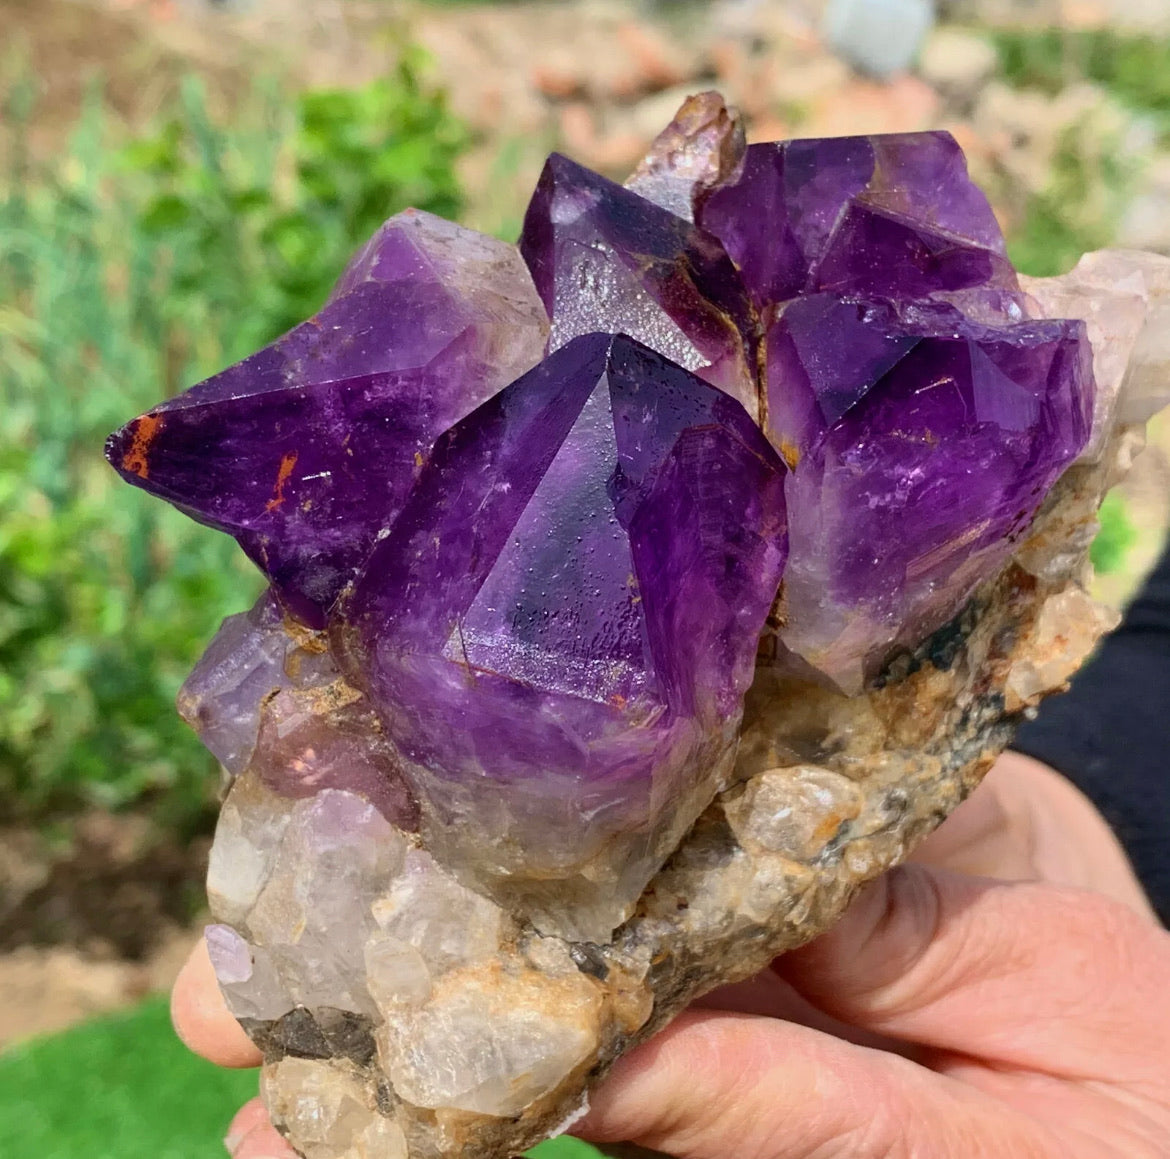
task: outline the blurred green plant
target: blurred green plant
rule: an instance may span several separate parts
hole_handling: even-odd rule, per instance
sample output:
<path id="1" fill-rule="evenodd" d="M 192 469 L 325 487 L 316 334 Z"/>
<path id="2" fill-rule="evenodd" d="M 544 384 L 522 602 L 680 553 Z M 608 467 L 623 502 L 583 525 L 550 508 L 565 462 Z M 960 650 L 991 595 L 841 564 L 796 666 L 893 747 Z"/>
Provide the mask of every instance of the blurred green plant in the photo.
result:
<path id="1" fill-rule="evenodd" d="M 1002 75 L 1014 85 L 1038 88 L 1053 94 L 1079 80 L 1089 80 L 1108 88 L 1121 102 L 1155 117 L 1163 134 L 1170 134 L 1170 38 L 1122 33 L 1107 28 L 1079 30 L 1050 28 L 998 30 L 992 34 L 999 53 Z"/>
<path id="2" fill-rule="evenodd" d="M 48 168 L 31 164 L 23 143 L 36 100 L 28 80 L 10 85 L 0 121 L 11 135 L 8 172 L 0 175 L 0 816 L 34 818 L 92 803 L 114 807 L 147 800 L 180 829 L 206 819 L 214 764 L 173 712 L 178 685 L 223 616 L 248 605 L 261 583 L 229 538 L 194 524 L 165 505 L 117 482 L 100 457 L 107 432 L 163 397 L 241 357 L 318 308 L 348 255 L 389 215 L 408 205 L 455 217 L 462 207 L 453 165 L 465 146 L 466 133 L 425 79 L 418 58 L 407 52 L 393 75 L 352 92 L 310 92 L 286 102 L 275 88 L 260 91 L 229 128 L 211 116 L 198 81 L 184 83 L 178 109 L 155 133 L 122 145 L 98 94 L 92 93 L 67 150 Z"/>
<path id="3" fill-rule="evenodd" d="M 1124 160 L 1116 155 L 1109 135 L 1082 131 L 1080 126 L 1065 131 L 1055 152 L 1047 187 L 1029 197 L 1023 221 L 1008 239 L 1009 254 L 1019 271 L 1038 277 L 1056 276 L 1070 270 L 1084 253 L 1110 245 L 1115 225 L 1124 205 L 1131 172 Z"/>
<path id="4" fill-rule="evenodd" d="M 1121 570 L 1131 549 L 1137 541 L 1139 534 L 1128 515 L 1124 498 L 1115 489 L 1106 495 L 1098 515 L 1100 529 L 1092 544 L 1090 553 L 1093 566 L 1099 574 L 1111 574 Z"/>

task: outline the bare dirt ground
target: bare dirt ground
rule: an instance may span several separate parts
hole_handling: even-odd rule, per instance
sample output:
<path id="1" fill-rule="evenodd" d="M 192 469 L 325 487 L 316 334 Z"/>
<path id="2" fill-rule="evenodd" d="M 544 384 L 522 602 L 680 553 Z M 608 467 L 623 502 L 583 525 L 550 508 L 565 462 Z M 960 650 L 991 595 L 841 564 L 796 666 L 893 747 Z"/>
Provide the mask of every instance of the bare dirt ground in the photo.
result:
<path id="1" fill-rule="evenodd" d="M 169 987 L 199 929 L 208 840 L 202 837 L 180 846 L 141 816 L 94 812 L 72 822 L 65 838 L 22 828 L 0 829 L 0 1049 L 33 1035 L 60 1029 L 95 1013 L 124 1006 L 150 992 Z"/>
<path id="2" fill-rule="evenodd" d="M 1127 134 L 1128 123 L 1105 93 L 1078 86 L 1055 98 L 1022 98 L 991 78 L 995 58 L 963 26 L 941 30 L 929 44 L 918 70 L 881 84 L 857 76 L 819 44 L 814 27 L 820 0 L 658 4 L 653 11 L 634 0 L 446 7 L 386 0 L 256 0 L 237 11 L 191 0 L 0 0 L 0 40 L 23 55 L 42 91 L 31 133 L 33 148 L 46 157 L 60 147 L 94 78 L 102 79 L 110 106 L 131 125 L 148 122 L 174 95 L 180 76 L 193 70 L 205 79 L 213 108 L 230 111 L 261 75 L 281 75 L 290 86 L 358 84 L 386 72 L 406 41 L 424 45 L 455 108 L 477 135 L 462 174 L 470 195 L 469 224 L 492 231 L 515 226 L 547 151 L 558 147 L 615 176 L 627 171 L 685 95 L 716 86 L 744 110 L 752 139 L 950 127 L 1007 224 L 1017 221 L 1028 195 L 1042 189 L 1056 151 L 1072 131 Z M 206 842 L 181 850 L 164 843 L 142 818 L 93 815 L 76 824 L 65 844 L 28 831 L 0 830 L 0 1047 L 54 1030 L 168 987 L 196 934 Z M 1163 415 L 1124 489 L 1130 517 L 1141 533 L 1122 573 L 1098 579 L 1097 595 L 1120 607 L 1157 556 L 1170 519 L 1170 418 Z M 1003 17 L 1074 26 L 1113 20 L 1114 0 L 996 0 Z M 1120 241 L 1170 249 L 1170 193 L 1138 191 L 1143 210 Z M 982 15 L 985 3 L 954 1 L 943 9 L 966 23 Z M 1143 0 L 1143 13 L 1163 0 Z"/>

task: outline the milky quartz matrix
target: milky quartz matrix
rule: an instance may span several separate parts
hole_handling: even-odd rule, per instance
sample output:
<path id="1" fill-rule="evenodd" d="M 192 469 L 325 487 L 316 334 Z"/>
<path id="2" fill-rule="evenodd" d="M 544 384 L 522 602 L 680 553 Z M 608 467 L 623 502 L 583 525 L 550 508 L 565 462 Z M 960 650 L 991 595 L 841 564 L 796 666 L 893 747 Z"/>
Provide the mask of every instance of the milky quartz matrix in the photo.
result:
<path id="1" fill-rule="evenodd" d="M 1111 620 L 1084 592 L 1097 506 L 1141 443 L 1141 424 L 1168 398 L 1170 259 L 1119 251 L 1093 254 L 1060 279 L 1018 278 L 992 211 L 946 132 L 746 144 L 738 117 L 713 93 L 689 99 L 624 187 L 559 155 L 548 159 L 515 248 L 411 209 L 392 218 L 351 261 L 321 312 L 256 354 L 148 412 L 110 437 L 106 456 L 124 478 L 235 537 L 270 582 L 257 606 L 228 619 L 180 693 L 179 708 L 229 775 L 209 870 L 211 956 L 227 1003 L 266 1055 L 261 1089 L 274 1122 L 306 1159 L 429 1159 L 511 1155 L 566 1127 L 613 1060 L 715 984 L 743 978 L 830 925 L 860 885 L 897 862 L 974 788 L 1025 713 L 1067 681 Z"/>

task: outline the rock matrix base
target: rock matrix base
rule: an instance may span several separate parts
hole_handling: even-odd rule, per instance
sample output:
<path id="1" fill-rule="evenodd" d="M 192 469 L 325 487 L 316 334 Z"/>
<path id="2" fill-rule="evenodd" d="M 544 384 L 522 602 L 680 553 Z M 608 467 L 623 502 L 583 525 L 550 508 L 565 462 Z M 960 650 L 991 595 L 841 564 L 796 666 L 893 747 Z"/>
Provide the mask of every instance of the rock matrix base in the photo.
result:
<path id="1" fill-rule="evenodd" d="M 126 479 L 234 536 L 271 582 L 258 605 L 226 622 L 180 694 L 179 709 L 225 768 L 229 784 L 210 861 L 210 951 L 227 1003 L 266 1055 L 261 1086 L 274 1122 L 307 1159 L 432 1159 L 509 1156 L 570 1125 L 610 1063 L 708 989 L 746 976 L 830 926 L 859 886 L 898 862 L 968 794 L 1040 699 L 1062 688 L 1112 621 L 1085 593 L 1097 507 L 1142 442 L 1142 425 L 1170 394 L 1170 259 L 1120 251 L 1088 255 L 1065 277 L 1031 281 L 1015 274 L 993 215 L 947 133 L 745 144 L 736 115 L 713 93 L 685 104 L 625 187 L 556 155 L 548 161 L 515 248 L 411 210 L 392 218 L 353 260 L 321 312 L 261 352 L 136 419 L 109 439 L 107 458 Z"/>

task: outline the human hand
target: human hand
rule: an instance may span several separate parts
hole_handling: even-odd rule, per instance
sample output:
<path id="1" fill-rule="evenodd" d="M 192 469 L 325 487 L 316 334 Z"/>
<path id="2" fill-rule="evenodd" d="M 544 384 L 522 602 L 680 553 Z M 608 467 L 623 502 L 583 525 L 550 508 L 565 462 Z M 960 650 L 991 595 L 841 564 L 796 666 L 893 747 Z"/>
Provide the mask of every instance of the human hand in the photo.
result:
<path id="1" fill-rule="evenodd" d="M 766 1159 L 888 1156 L 1061 1157 L 1170 1155 L 1170 1078 L 1157 1074 L 1170 1026 L 1165 990 L 1170 978 L 1170 937 L 1159 931 L 1121 850 L 1092 805 L 1060 777 L 1033 761 L 1009 753 L 975 794 L 919 851 L 925 865 L 903 867 L 873 887 L 830 934 L 745 984 L 717 992 L 617 1065 L 578 1132 L 599 1141 L 629 1139 L 695 1159 L 747 1148 Z M 202 944 L 175 987 L 175 1024 L 190 1047 L 225 1066 L 256 1065 L 259 1055 L 224 1007 Z M 294 1155 L 253 1099 L 233 1121 L 227 1142 L 236 1159 L 285 1159 Z M 1010 886 L 958 876 L 946 866 L 1010 878 L 1096 887 L 1096 895 L 1039 884 Z"/>
<path id="2" fill-rule="evenodd" d="M 1170 1155 L 1170 935 L 1123 904 L 1097 893 L 1032 882 L 1002 883 L 909 863 L 875 882 L 828 935 L 784 957 L 751 982 L 717 992 L 618 1063 L 592 1099 L 592 1110 L 574 1132 L 595 1142 L 628 1141 L 689 1159 L 724 1159 L 728 1152 L 758 1159 L 1151 1159 Z"/>

